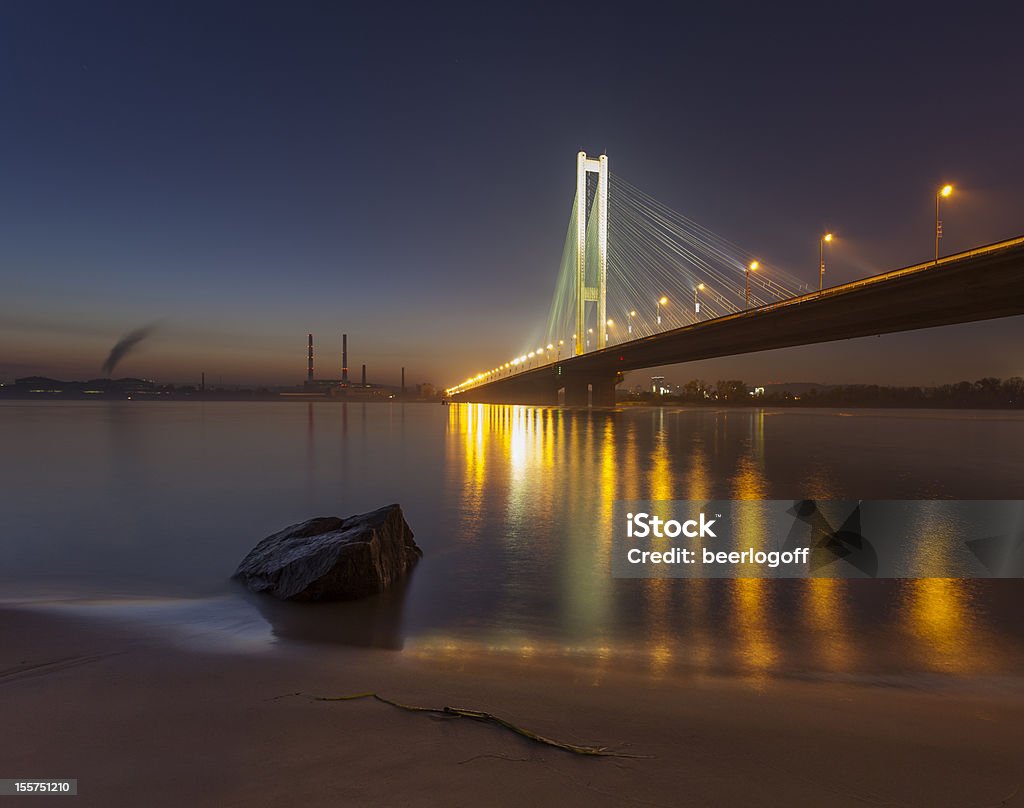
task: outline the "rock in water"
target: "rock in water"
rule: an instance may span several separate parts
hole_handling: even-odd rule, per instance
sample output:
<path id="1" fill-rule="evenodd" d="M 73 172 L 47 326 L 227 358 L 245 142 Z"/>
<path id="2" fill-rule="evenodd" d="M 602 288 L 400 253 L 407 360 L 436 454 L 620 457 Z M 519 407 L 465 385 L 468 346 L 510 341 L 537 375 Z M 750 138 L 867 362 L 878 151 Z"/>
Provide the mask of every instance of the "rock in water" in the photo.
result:
<path id="1" fill-rule="evenodd" d="M 322 517 L 293 525 L 264 539 L 242 560 L 233 577 L 241 579 L 253 592 L 267 592 L 282 600 L 309 601 L 351 599 L 380 593 L 405 576 L 422 555 L 399 505 L 393 504 L 371 512 L 346 518 Z"/>

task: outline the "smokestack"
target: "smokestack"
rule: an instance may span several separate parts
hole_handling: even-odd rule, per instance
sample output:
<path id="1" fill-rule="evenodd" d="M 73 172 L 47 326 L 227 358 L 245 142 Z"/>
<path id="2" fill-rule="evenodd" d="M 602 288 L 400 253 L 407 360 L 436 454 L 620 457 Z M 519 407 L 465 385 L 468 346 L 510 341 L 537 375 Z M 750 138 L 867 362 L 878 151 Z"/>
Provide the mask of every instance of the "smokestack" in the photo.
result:
<path id="1" fill-rule="evenodd" d="M 366 366 L 364 363 L 362 366 L 362 384 L 364 388 L 366 385 Z"/>
<path id="2" fill-rule="evenodd" d="M 310 383 L 314 380 L 314 364 L 313 341 L 313 336 L 310 332 L 308 335 L 308 369 L 307 378 Z"/>
<path id="3" fill-rule="evenodd" d="M 343 334 L 342 370 L 342 378 L 341 380 L 343 384 L 348 384 L 348 372 L 347 349 L 347 334 Z"/>
<path id="4" fill-rule="evenodd" d="M 201 372 L 201 380 L 200 391 L 203 392 L 205 391 L 205 372 Z"/>
<path id="5" fill-rule="evenodd" d="M 405 379 L 405 369 L 403 366 L 401 369 L 401 392 L 404 397 L 406 392 Z"/>

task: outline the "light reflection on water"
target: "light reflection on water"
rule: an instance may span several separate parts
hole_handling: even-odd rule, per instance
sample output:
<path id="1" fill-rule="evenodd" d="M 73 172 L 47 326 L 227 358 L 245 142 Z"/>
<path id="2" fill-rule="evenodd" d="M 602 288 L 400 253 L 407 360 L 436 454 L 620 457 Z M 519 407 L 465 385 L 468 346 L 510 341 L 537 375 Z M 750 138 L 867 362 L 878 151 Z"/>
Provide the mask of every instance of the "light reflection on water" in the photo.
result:
<path id="1" fill-rule="evenodd" d="M 0 439 L 19 462 L 0 469 L 7 529 L 0 539 L 0 582 L 7 597 L 51 591 L 56 596 L 120 594 L 238 597 L 224 581 L 244 553 L 263 535 L 311 515 L 352 513 L 399 500 L 426 554 L 406 590 L 361 606 L 297 607 L 260 604 L 259 611 L 278 639 L 404 647 L 409 655 L 455 660 L 472 655 L 540 664 L 556 659 L 587 666 L 595 682 L 610 669 L 635 668 L 653 676 L 729 673 L 760 679 L 779 675 L 1017 674 L 1024 669 L 1024 631 L 1017 616 L 1024 600 L 1021 581 L 909 580 L 617 580 L 610 578 L 610 521 L 614 499 L 833 499 L 1024 498 L 1024 416 L 983 413 L 786 411 L 647 408 L 593 411 L 494 405 L 266 404 L 97 404 L 0 405 Z M 939 523 L 922 501 L 909 552 L 938 561 L 957 526 Z M 739 524 L 747 545 L 763 541 L 756 524 Z"/>
<path id="2" fill-rule="evenodd" d="M 728 671 L 758 678 L 780 674 L 888 674 L 920 671 L 954 674 L 1013 672 L 1022 659 L 1020 633 L 1013 617 L 1014 606 L 1024 602 L 1020 582 L 929 579 L 903 581 L 814 580 L 612 580 L 608 574 L 609 532 L 592 528 L 607 525 L 614 499 L 911 498 L 926 496 L 961 497 L 1012 498 L 1021 496 L 1015 480 L 991 473 L 985 481 L 961 478 L 957 464 L 935 464 L 924 449 L 940 441 L 946 446 L 959 440 L 959 451 L 983 468 L 981 452 L 995 450 L 1000 439 L 977 442 L 977 430 L 987 428 L 1009 440 L 991 466 L 1003 472 L 1009 455 L 1023 446 L 1024 422 L 1014 419 L 975 422 L 961 415 L 915 421 L 902 411 L 889 422 L 885 413 L 869 412 L 869 425 L 854 416 L 802 418 L 803 413 L 756 410 L 701 410 L 571 411 L 464 404 L 449 409 L 449 432 L 474 431 L 487 428 L 486 458 L 468 454 L 447 459 L 454 464 L 498 464 L 506 451 L 516 471 L 510 478 L 510 518 L 516 525 L 533 519 L 535 533 L 527 552 L 541 555 L 559 570 L 546 584 L 564 598 L 560 611 L 549 615 L 549 654 L 605 660 L 610 636 L 617 655 L 657 676 L 680 671 Z M 925 500 L 919 510 L 913 551 L 929 566 L 938 563 L 957 530 L 936 522 Z M 516 654 L 506 639 L 516 633 L 498 611 L 488 640 L 476 634 L 461 637 L 467 653 Z M 758 524 L 738 522 L 744 545 L 758 547 L 764 540 Z M 435 634 L 427 631 L 412 646 L 428 655 Z M 516 587 L 521 602 L 545 583 L 534 581 Z M 900 455 L 902 442 L 912 450 L 893 465 L 887 457 Z M 526 480 L 539 497 L 523 497 Z M 485 498 L 474 500 L 484 512 L 492 503 Z M 476 521 L 495 525 L 482 511 Z M 829 442 L 842 449 L 829 457 Z M 552 452 L 555 443 L 569 451 Z"/>

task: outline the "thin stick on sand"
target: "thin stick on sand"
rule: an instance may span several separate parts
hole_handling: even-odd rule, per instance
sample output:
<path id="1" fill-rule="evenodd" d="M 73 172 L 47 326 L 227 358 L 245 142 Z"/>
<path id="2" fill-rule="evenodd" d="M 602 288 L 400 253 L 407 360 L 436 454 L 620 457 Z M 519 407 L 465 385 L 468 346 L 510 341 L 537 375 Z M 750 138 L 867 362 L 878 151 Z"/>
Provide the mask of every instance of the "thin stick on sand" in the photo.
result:
<path id="1" fill-rule="evenodd" d="M 648 756 L 619 752 L 607 747 L 584 746 L 561 742 L 547 738 L 490 713 L 466 708 L 447 706 L 437 708 L 403 704 L 382 696 L 374 692 L 335 696 L 321 696 L 298 693 L 292 695 L 302 695 L 314 701 L 350 701 L 364 699 L 372 699 L 406 711 L 428 713 L 460 718 L 465 718 L 481 722 L 497 724 L 529 740 L 580 755 L 625 758 L 644 758 Z"/>

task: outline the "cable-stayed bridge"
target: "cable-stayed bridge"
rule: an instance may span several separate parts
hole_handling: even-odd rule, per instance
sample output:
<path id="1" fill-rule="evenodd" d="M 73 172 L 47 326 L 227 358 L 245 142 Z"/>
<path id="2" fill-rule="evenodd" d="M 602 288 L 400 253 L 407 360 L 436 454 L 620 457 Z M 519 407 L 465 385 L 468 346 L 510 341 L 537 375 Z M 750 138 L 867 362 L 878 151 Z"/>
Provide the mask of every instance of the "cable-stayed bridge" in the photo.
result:
<path id="1" fill-rule="evenodd" d="M 547 324 L 535 348 L 477 373 L 446 392 L 455 401 L 605 406 L 615 403 L 615 388 L 626 371 L 737 354 L 1024 314 L 1024 236 L 941 258 L 936 259 L 838 286 L 826 286 L 826 235 L 822 235 L 819 277 L 813 286 L 706 229 L 610 172 L 606 155 L 594 160 L 581 151 L 577 156 L 577 185 Z"/>

